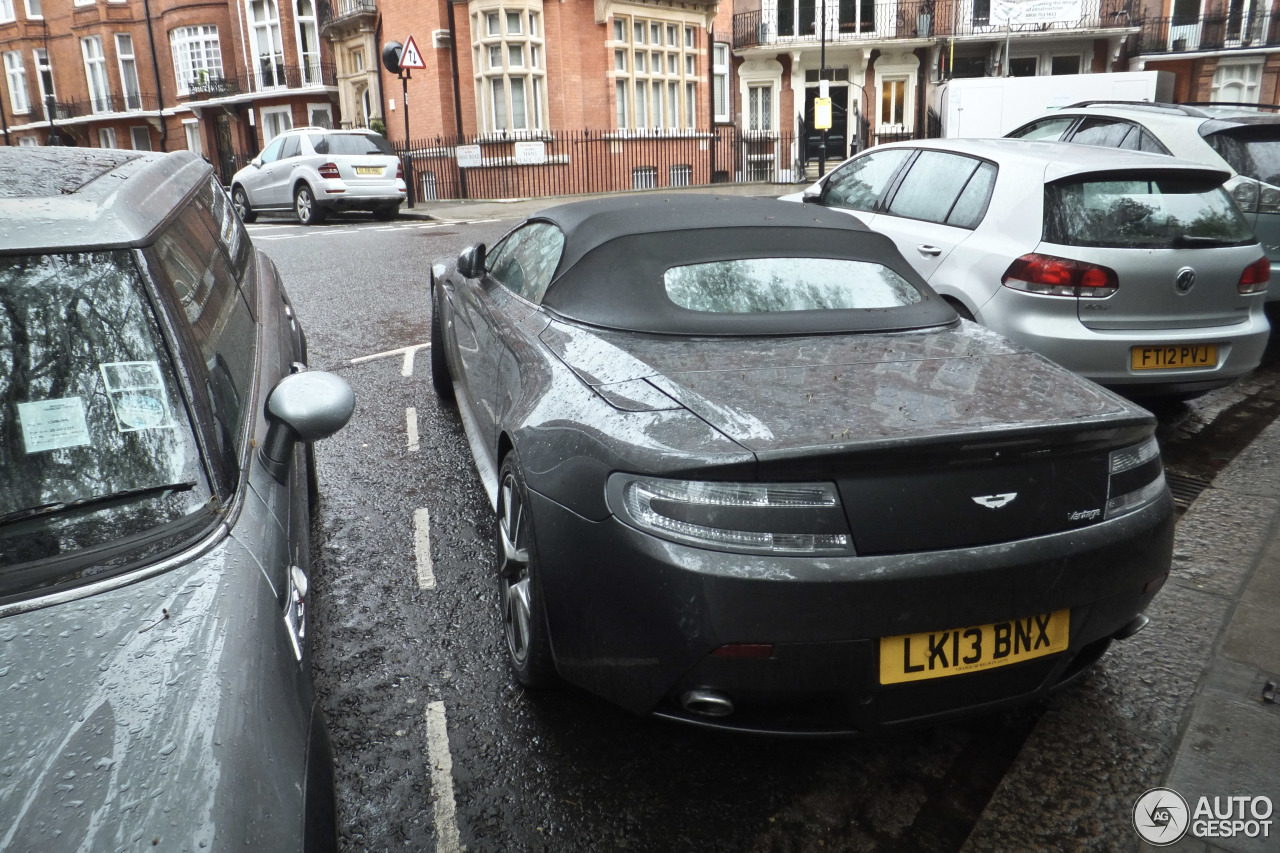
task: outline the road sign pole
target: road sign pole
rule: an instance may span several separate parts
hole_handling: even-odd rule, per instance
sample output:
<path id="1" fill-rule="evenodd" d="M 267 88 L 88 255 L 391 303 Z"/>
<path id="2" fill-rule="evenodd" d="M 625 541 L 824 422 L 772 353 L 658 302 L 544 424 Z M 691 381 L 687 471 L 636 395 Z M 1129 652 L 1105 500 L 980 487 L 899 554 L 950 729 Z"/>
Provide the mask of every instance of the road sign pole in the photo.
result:
<path id="1" fill-rule="evenodd" d="M 416 190 L 413 179 L 413 166 L 408 112 L 409 104 L 407 85 L 411 75 L 411 69 L 425 69 L 426 65 L 411 34 L 401 48 L 396 42 L 390 42 L 384 50 L 384 65 L 394 73 L 398 74 L 402 82 L 402 92 L 405 138 L 405 170 L 408 206 L 412 208 L 415 202 Z M 400 47 L 398 54 L 392 46 Z M 388 52 L 392 54 L 389 61 Z"/>
<path id="2" fill-rule="evenodd" d="M 409 132 L 409 117 L 408 112 L 409 102 L 407 90 L 407 84 L 412 73 L 407 69 L 402 68 L 400 76 L 402 83 L 402 90 L 405 142 L 405 171 L 408 207 L 412 209 L 415 203 L 416 193 L 416 188 L 413 181 L 413 165 Z"/>

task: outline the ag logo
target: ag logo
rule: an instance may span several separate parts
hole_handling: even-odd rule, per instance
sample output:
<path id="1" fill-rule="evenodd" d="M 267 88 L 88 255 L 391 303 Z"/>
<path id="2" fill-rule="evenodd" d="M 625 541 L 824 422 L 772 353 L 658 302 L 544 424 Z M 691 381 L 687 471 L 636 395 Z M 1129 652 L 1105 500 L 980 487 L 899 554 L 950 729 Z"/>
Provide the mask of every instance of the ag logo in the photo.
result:
<path id="1" fill-rule="evenodd" d="M 1017 493 L 1003 493 L 999 494 L 982 496 L 973 496 L 971 499 L 976 503 L 990 509 L 998 509 L 1003 507 L 1011 502 L 1017 497 Z"/>
<path id="2" fill-rule="evenodd" d="M 1189 811 L 1187 803 L 1180 794 L 1170 788 L 1153 788 L 1144 793 L 1135 804 L 1133 814 L 1134 827 L 1143 840 L 1157 847 L 1168 846 L 1178 841 L 1186 834 L 1189 824 Z"/>

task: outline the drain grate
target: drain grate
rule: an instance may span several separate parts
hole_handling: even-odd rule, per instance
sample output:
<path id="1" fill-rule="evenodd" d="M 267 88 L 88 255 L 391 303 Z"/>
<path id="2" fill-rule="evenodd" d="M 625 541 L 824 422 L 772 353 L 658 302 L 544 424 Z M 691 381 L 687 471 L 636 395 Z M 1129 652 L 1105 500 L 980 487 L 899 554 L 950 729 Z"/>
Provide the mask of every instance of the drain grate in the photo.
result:
<path id="1" fill-rule="evenodd" d="M 1198 477 L 1173 473 L 1166 471 L 1166 479 L 1176 505 L 1185 509 L 1206 489 L 1210 487 L 1211 482 Z"/>

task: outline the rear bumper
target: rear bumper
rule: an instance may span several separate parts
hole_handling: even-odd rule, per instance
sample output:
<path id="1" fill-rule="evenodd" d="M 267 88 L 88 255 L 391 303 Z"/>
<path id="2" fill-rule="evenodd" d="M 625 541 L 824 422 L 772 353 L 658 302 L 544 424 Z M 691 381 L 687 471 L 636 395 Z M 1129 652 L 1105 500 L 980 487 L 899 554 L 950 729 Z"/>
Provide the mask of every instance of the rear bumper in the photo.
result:
<path id="1" fill-rule="evenodd" d="M 720 728 L 779 733 L 854 734 L 937 721 L 1035 699 L 1082 671 L 1150 601 L 1168 573 L 1173 535 L 1172 501 L 1168 496 L 1132 515 L 1078 530 L 1001 545 L 902 555 L 822 559 L 743 556 L 678 545 L 638 531 L 612 518 L 594 523 L 533 492 L 540 571 L 556 665 L 564 678 L 638 713 L 651 713 Z M 879 684 L 878 638 L 968 627 L 1023 618 L 1070 608 L 1070 642 L 1066 652 L 979 672 L 886 686 Z M 683 710 L 677 699 L 690 689 L 709 690 L 730 698 L 736 710 L 729 717 L 707 718 Z M 726 643 L 768 643 L 775 648 L 767 659 L 722 658 L 711 653 Z"/>
<path id="2" fill-rule="evenodd" d="M 1271 331 L 1261 301 L 1237 324 L 1199 328 L 1130 329 L 1106 330 L 1090 328 L 1080 321 L 1075 299 L 1025 295 L 1006 287 L 1001 289 L 979 312 L 979 320 L 1007 337 L 1100 384 L 1125 391 L 1157 393 L 1189 393 L 1229 385 L 1258 368 Z M 1217 363 L 1210 367 L 1146 370 L 1133 370 L 1129 353 L 1134 346 L 1193 346 L 1213 343 L 1217 348 Z"/>
<path id="3" fill-rule="evenodd" d="M 403 203 L 407 197 L 407 191 L 403 181 L 385 182 L 373 185 L 365 185 L 351 184 L 341 180 L 320 181 L 317 194 L 317 202 L 327 207 L 346 209 L 371 209 L 388 205 Z"/>

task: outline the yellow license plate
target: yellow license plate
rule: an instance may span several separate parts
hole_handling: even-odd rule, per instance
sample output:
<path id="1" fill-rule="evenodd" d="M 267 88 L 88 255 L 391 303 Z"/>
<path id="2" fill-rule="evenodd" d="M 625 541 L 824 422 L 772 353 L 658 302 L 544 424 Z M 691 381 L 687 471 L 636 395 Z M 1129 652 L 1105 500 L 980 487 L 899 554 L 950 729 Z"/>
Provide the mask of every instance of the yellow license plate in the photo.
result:
<path id="1" fill-rule="evenodd" d="M 383 172 L 383 167 L 367 166 L 357 166 L 355 169 L 357 175 L 381 175 Z"/>
<path id="2" fill-rule="evenodd" d="M 1131 366 L 1133 370 L 1149 370 L 1179 368 L 1212 368 L 1217 366 L 1217 346 L 1212 344 L 1188 345 L 1133 347 L 1131 351 Z"/>
<path id="3" fill-rule="evenodd" d="M 1069 646 L 1069 610 L 1064 609 L 1052 613 L 974 627 L 880 638 L 879 646 L 880 666 L 880 684 L 893 684 L 944 677 L 1009 665 L 1064 651 Z"/>

